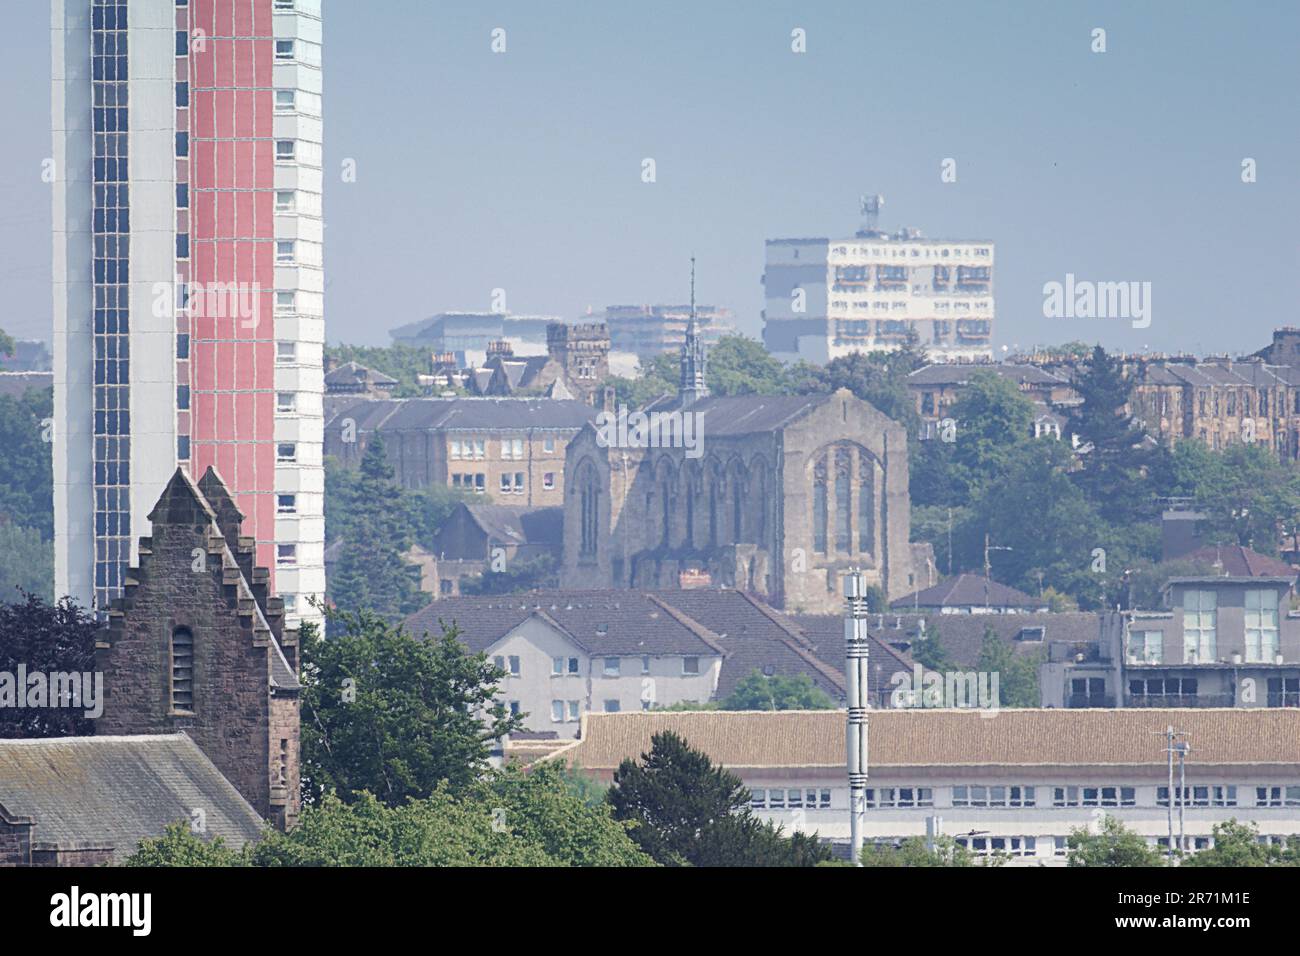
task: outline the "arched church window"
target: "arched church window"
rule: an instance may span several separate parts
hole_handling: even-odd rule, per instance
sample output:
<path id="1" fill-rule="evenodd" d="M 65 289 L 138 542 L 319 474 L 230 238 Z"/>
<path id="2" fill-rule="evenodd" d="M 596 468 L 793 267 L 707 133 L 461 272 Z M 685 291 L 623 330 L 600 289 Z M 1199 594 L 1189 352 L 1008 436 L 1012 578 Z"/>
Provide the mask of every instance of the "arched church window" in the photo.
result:
<path id="1" fill-rule="evenodd" d="M 599 493 L 595 470 L 589 464 L 584 467 L 580 483 L 580 506 L 581 522 L 580 555 L 589 557 L 597 554 L 598 529 L 598 497 Z"/>
<path id="2" fill-rule="evenodd" d="M 858 551 L 872 553 L 875 549 L 874 520 L 875 506 L 874 484 L 875 472 L 873 460 L 864 452 L 859 452 L 858 470 Z"/>
<path id="3" fill-rule="evenodd" d="M 828 504 L 827 485 L 827 470 L 826 461 L 824 457 L 815 462 L 813 481 L 813 541 L 814 551 L 821 554 L 827 553 Z"/>
<path id="4" fill-rule="evenodd" d="M 852 515 L 851 496 L 852 477 L 851 472 L 851 450 L 842 447 L 835 450 L 835 544 L 837 553 L 849 553 L 851 549 L 851 519 Z"/>

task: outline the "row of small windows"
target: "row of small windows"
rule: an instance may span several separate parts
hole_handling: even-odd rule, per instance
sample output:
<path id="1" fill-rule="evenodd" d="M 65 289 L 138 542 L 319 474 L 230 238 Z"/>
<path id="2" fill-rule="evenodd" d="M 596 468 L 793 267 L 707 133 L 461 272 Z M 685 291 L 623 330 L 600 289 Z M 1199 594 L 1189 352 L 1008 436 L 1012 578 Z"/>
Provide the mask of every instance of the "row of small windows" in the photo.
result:
<path id="1" fill-rule="evenodd" d="M 750 789 L 752 809 L 827 809 L 831 807 L 831 790 L 819 788 Z"/>
<path id="2" fill-rule="evenodd" d="M 962 785 L 952 787 L 951 804 L 953 808 L 1021 808 L 1038 806 L 1036 787 L 1011 785 L 1005 786 Z M 1058 808 L 1081 807 L 1122 808 L 1138 806 L 1135 786 L 1064 786 L 1045 788 L 1051 790 L 1051 806 Z M 880 809 L 927 808 L 935 806 L 933 789 L 922 787 L 894 787 L 866 789 L 866 807 Z M 1239 789 L 1252 790 L 1232 785 L 1193 785 L 1174 789 L 1174 804 L 1197 808 L 1239 807 Z M 1254 788 L 1254 807 L 1300 807 L 1300 786 L 1260 786 Z M 1166 785 L 1156 788 L 1156 806 L 1168 807 L 1170 790 Z"/>
<path id="3" fill-rule="evenodd" d="M 551 676 L 580 674 L 580 659 L 576 657 L 553 657 Z M 512 677 L 522 677 L 521 660 L 518 655 L 498 655 L 493 658 L 496 667 Z M 625 674 L 622 657 L 605 657 L 599 659 L 602 676 L 615 677 Z M 700 656 L 688 655 L 681 658 L 681 672 L 683 676 L 696 676 L 700 674 Z M 630 660 L 639 662 L 639 674 L 650 674 L 652 656 L 645 655 Z M 625 673 L 637 673 L 635 665 Z"/>

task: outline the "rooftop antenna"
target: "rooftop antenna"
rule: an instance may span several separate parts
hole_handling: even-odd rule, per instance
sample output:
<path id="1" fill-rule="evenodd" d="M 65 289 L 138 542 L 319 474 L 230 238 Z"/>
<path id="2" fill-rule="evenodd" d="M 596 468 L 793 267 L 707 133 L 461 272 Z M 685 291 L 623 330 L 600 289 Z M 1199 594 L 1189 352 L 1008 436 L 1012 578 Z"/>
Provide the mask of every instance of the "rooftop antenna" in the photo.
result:
<path id="1" fill-rule="evenodd" d="M 878 224 L 880 211 L 884 204 L 884 195 L 876 194 L 869 196 L 860 196 L 860 209 L 863 220 L 862 234 L 870 234 L 878 231 Z"/>

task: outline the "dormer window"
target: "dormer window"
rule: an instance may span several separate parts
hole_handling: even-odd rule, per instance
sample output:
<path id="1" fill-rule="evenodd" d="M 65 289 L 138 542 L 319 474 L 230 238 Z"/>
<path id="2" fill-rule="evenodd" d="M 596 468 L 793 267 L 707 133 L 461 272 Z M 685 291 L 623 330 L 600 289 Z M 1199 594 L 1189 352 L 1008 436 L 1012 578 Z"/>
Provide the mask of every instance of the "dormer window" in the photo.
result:
<path id="1" fill-rule="evenodd" d="M 171 662 L 172 670 L 171 699 L 172 711 L 193 712 L 193 634 L 188 628 L 178 627 L 173 632 L 171 642 Z"/>

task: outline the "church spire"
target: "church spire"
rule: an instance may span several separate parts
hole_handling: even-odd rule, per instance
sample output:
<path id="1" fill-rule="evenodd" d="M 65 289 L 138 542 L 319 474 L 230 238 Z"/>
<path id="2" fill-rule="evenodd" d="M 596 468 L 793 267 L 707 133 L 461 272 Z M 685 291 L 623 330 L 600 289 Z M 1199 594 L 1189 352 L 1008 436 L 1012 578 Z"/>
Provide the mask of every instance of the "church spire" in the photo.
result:
<path id="1" fill-rule="evenodd" d="M 680 404 L 684 407 L 708 396 L 709 392 L 706 379 L 706 358 L 704 344 L 698 330 L 695 301 L 695 258 L 691 257 L 690 314 L 681 353 L 681 369 L 679 391 Z"/>

